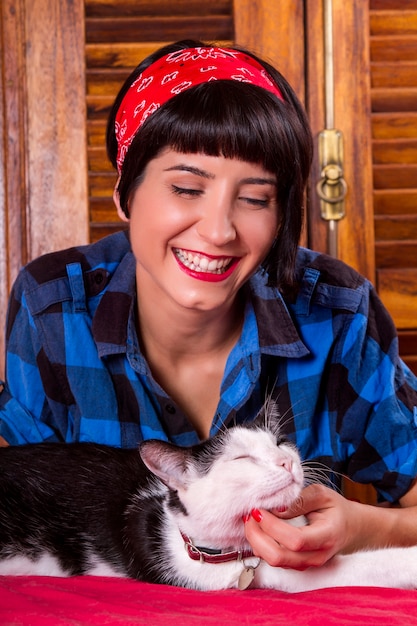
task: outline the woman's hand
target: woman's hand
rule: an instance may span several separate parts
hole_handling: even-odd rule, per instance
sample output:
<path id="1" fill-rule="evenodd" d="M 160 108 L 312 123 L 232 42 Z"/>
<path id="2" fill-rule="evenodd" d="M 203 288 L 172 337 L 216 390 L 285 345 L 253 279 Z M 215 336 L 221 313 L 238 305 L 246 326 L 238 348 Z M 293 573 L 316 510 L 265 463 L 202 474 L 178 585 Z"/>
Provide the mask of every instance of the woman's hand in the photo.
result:
<path id="1" fill-rule="evenodd" d="M 272 566 L 302 570 L 313 566 L 318 567 L 323 565 L 337 553 L 353 551 L 360 543 L 361 511 L 368 506 L 347 500 L 334 491 L 322 485 L 310 485 L 303 490 L 298 500 L 286 511 L 276 511 L 254 510 L 245 524 L 246 536 L 255 554 L 263 559 Z M 308 525 L 296 527 L 285 521 L 304 514 L 308 521 Z"/>

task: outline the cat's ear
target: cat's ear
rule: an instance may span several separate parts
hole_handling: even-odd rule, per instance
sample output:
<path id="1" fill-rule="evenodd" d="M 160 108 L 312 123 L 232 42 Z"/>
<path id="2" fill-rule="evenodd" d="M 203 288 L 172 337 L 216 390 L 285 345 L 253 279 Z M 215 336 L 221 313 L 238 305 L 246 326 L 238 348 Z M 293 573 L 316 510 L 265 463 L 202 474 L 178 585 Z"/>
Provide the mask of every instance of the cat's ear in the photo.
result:
<path id="1" fill-rule="evenodd" d="M 260 428 L 264 430 L 270 430 L 275 436 L 279 435 L 281 427 L 281 415 L 277 401 L 273 400 L 272 397 L 268 397 L 265 401 L 263 406 L 253 421 L 250 425 L 256 428 Z"/>
<path id="2" fill-rule="evenodd" d="M 139 449 L 142 460 L 149 470 L 158 477 L 171 489 L 176 490 L 186 487 L 186 475 L 189 464 L 190 454 L 186 448 L 181 448 L 166 442 L 157 440 L 147 440 L 141 444 Z"/>

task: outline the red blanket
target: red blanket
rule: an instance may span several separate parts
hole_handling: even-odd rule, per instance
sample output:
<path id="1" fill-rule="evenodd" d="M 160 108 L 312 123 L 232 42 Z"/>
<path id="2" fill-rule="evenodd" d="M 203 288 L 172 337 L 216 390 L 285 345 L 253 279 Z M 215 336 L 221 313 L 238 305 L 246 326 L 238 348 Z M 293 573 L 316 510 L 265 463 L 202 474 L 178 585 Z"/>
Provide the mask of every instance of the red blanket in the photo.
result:
<path id="1" fill-rule="evenodd" d="M 93 577 L 55 578 L 27 577 L 0 577 L 0 625 L 5 626 L 51 626 L 126 625 L 145 624 L 149 626 L 167 626 L 174 624 L 181 626 L 207 624 L 232 626 L 246 624 L 253 626 L 327 626 L 331 625 L 346 626 L 407 626 L 417 624 L 417 591 L 368 588 L 335 588 L 289 595 L 274 591 L 266 590 L 199 592 L 178 588 L 140 583 L 125 579 Z"/>

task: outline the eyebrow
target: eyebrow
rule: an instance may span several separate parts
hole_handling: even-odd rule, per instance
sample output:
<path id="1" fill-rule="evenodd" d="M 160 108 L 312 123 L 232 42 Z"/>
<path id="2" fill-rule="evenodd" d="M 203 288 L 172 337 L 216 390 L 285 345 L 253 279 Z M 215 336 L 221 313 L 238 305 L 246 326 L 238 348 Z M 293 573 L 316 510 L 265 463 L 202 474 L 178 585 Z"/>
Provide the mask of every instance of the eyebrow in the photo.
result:
<path id="1" fill-rule="evenodd" d="M 275 178 L 252 177 L 251 177 L 242 180 L 242 183 L 247 184 L 266 185 L 270 185 L 277 186 L 277 182 Z"/>
<path id="2" fill-rule="evenodd" d="M 174 171 L 176 170 L 189 172 L 196 175 L 208 179 L 212 179 L 216 177 L 214 175 L 206 171 L 196 167 L 183 164 L 179 164 L 165 169 L 164 171 Z"/>
<path id="3" fill-rule="evenodd" d="M 198 176 L 200 176 L 206 179 L 214 179 L 215 175 L 196 167 L 183 164 L 179 164 L 165 169 L 164 171 L 182 171 L 189 172 Z M 270 185 L 277 186 L 277 182 L 275 178 L 253 177 L 247 177 L 240 182 L 243 184 Z"/>

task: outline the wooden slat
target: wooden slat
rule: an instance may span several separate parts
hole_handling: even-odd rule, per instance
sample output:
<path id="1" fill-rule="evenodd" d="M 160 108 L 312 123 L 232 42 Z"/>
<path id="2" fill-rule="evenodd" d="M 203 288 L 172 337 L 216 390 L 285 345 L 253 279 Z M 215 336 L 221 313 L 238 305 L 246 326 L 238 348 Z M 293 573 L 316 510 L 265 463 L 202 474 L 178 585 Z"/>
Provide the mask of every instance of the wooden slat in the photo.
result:
<path id="1" fill-rule="evenodd" d="M 86 43 L 118 42 L 122 41 L 127 42 L 150 42 L 160 39 L 167 42 L 189 38 L 192 32 L 192 38 L 213 41 L 220 39 L 229 39 L 234 25 L 230 16 L 194 15 L 196 16 L 164 17 L 137 17 L 116 19 L 112 18 L 88 18 L 86 22 Z"/>
<path id="2" fill-rule="evenodd" d="M 374 88 L 390 88 L 412 86 L 417 86 L 417 64 L 416 60 L 411 60 L 409 61 L 402 61 L 400 65 L 398 62 L 373 63 L 371 66 L 371 86 Z"/>
<path id="3" fill-rule="evenodd" d="M 407 240 L 415 239 L 417 242 L 417 220 L 415 215 L 394 215 L 392 216 L 375 216 L 375 237 L 376 241 Z"/>
<path id="4" fill-rule="evenodd" d="M 374 215 L 413 215 L 415 220 L 415 218 L 417 203 L 417 189 L 376 189 L 374 192 Z"/>
<path id="5" fill-rule="evenodd" d="M 388 309 L 392 316 L 398 329 L 406 329 L 410 328 L 410 320 L 416 320 L 417 314 L 417 269 L 394 269 L 392 270 L 379 270 L 377 273 L 377 284 L 380 297 Z"/>
<path id="6" fill-rule="evenodd" d="M 99 198 L 92 198 L 90 206 L 91 206 L 91 211 L 90 215 L 91 219 L 94 223 L 105 223 L 117 225 L 120 228 L 124 222 L 122 222 L 118 216 L 117 212 L 113 203 L 110 198 L 105 199 Z"/>
<path id="7" fill-rule="evenodd" d="M 115 94 L 108 94 L 110 95 L 96 96 L 86 96 L 87 109 L 87 113 L 88 119 L 94 121 L 101 120 L 107 121 L 108 116 L 112 105 L 114 100 Z"/>
<path id="8" fill-rule="evenodd" d="M 396 112 L 417 110 L 417 87 L 409 87 L 407 88 L 396 88 L 398 89 L 380 88 L 371 90 L 372 104 L 372 110 L 376 112 Z"/>
<path id="9" fill-rule="evenodd" d="M 417 57 L 417 36 L 411 35 L 394 37 L 392 36 L 380 36 L 371 38 L 370 46 L 371 60 L 373 62 L 390 61 L 408 61 Z"/>
<path id="10" fill-rule="evenodd" d="M 408 35 L 417 34 L 417 11 L 404 9 L 400 11 L 394 9 L 392 10 L 382 10 L 370 13 L 370 28 L 371 36 L 378 35 Z"/>
<path id="11" fill-rule="evenodd" d="M 372 128 L 372 135 L 374 139 L 411 138 L 417 138 L 417 112 L 401 112 L 397 113 L 389 112 L 387 113 L 373 113 L 371 118 Z"/>
<path id="12" fill-rule="evenodd" d="M 90 120 L 88 124 L 87 131 L 87 138 L 88 146 L 102 147 L 105 146 L 106 122 L 105 120 Z"/>
<path id="13" fill-rule="evenodd" d="M 109 70 L 119 68 L 123 68 L 130 71 L 138 65 L 143 59 L 151 54 L 167 43 L 159 41 L 148 42 L 104 43 L 86 44 L 86 61 L 87 69 L 99 68 Z M 221 45 L 226 45 L 232 43 L 231 39 L 217 41 Z"/>
<path id="14" fill-rule="evenodd" d="M 375 249 L 375 257 L 376 265 L 380 270 L 385 269 L 414 268 L 416 264 L 417 254 L 417 241 L 407 241 L 376 242 Z M 397 285 L 392 287 L 399 292 L 401 288 L 401 285 Z M 415 318 L 414 316 L 413 321 L 414 326 L 416 325 Z"/>
<path id="15" fill-rule="evenodd" d="M 151 42 L 133 42 L 114 43 L 86 44 L 85 51 L 87 68 L 126 68 L 133 69 L 146 57 L 165 44 L 160 40 Z"/>
<path id="16" fill-rule="evenodd" d="M 417 330 L 400 330 L 398 333 L 398 339 L 400 348 L 400 352 L 401 356 L 413 373 L 417 374 Z"/>
<path id="17" fill-rule="evenodd" d="M 88 154 L 88 170 L 92 173 L 96 173 L 101 172 L 110 173 L 114 171 L 112 165 L 108 160 L 105 148 L 97 147 L 89 147 L 87 152 Z"/>
<path id="18" fill-rule="evenodd" d="M 100 223 L 102 224 L 95 223 L 91 223 L 90 228 L 90 242 L 96 242 L 104 237 L 124 229 L 112 224 Z"/>
<path id="19" fill-rule="evenodd" d="M 88 70 L 86 75 L 87 95 L 100 95 L 117 94 L 129 73 L 125 68 L 119 68 L 115 69 L 100 69 Z"/>
<path id="20" fill-rule="evenodd" d="M 396 163 L 405 166 L 408 164 L 417 164 L 417 139 L 391 139 L 387 140 L 373 140 L 373 162 L 376 164 L 383 164 Z"/>
<path id="21" fill-rule="evenodd" d="M 417 330 L 400 330 L 398 334 L 400 351 L 403 356 L 417 355 Z"/>
<path id="22" fill-rule="evenodd" d="M 369 7 L 371 11 L 376 10 L 417 10 L 417 0 L 369 0 Z"/>
<path id="23" fill-rule="evenodd" d="M 97 175 L 91 172 L 89 177 L 90 183 L 90 204 L 96 202 L 99 197 L 102 203 L 103 197 L 108 199 L 110 204 L 113 205 L 112 197 L 113 190 L 117 181 L 117 175 L 115 171 L 107 173 L 99 172 Z"/>
<path id="24" fill-rule="evenodd" d="M 231 15 L 232 11 L 232 0 L 211 0 L 203 4 L 200 0 L 177 0 L 174 2 L 168 0 L 125 0 L 86 0 L 86 17 L 108 17 L 158 15 L 188 15 L 193 12 L 196 15 L 222 14 Z"/>
<path id="25" fill-rule="evenodd" d="M 406 364 L 411 370 L 415 374 L 417 375 L 417 333 L 407 332 L 403 333 L 408 336 L 402 341 L 401 332 L 399 334 L 400 355 Z"/>
<path id="26" fill-rule="evenodd" d="M 407 168 L 399 164 L 395 164 L 391 165 L 375 165 L 373 169 L 374 189 L 393 189 L 408 188 L 410 189 L 416 187 L 417 177 L 417 165 L 409 165 Z"/>

